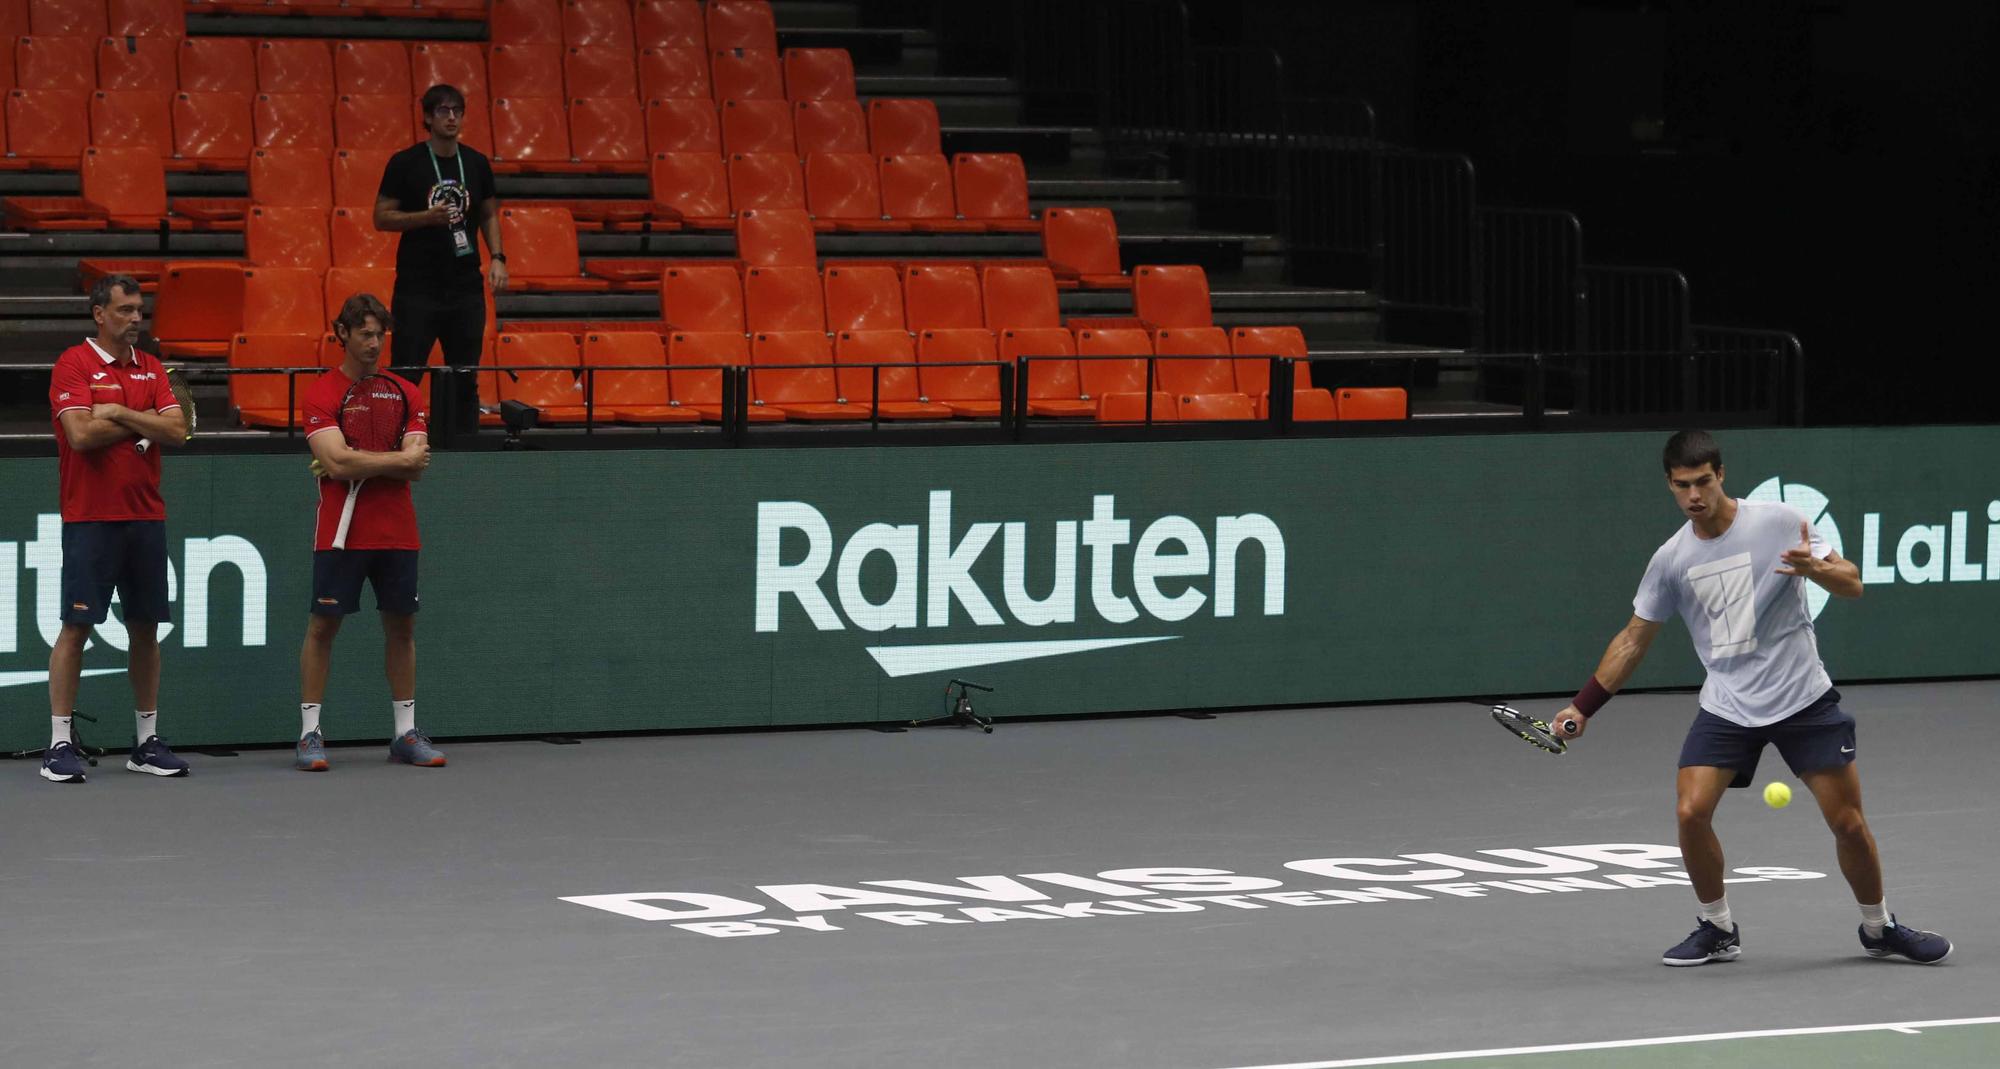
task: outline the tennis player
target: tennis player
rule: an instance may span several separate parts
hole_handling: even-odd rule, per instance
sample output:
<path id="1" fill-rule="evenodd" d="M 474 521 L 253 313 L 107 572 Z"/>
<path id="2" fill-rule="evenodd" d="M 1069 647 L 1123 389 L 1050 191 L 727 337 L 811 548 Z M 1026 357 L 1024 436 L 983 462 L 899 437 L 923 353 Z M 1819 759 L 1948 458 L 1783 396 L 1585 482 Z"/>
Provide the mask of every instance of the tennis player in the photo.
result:
<path id="1" fill-rule="evenodd" d="M 49 659 L 51 738 L 39 774 L 53 782 L 84 783 L 86 762 L 73 742 L 72 715 L 79 687 L 82 654 L 91 629 L 106 622 L 114 590 L 121 601 L 128 642 L 128 674 L 135 702 L 136 744 L 127 761 L 127 770 L 165 777 L 186 777 L 190 767 L 158 737 L 159 624 L 169 621 L 169 583 L 159 445 L 181 445 L 187 426 L 157 358 L 136 348 L 143 315 L 140 283 L 128 276 L 111 275 L 95 283 L 88 299 L 97 334 L 60 354 L 52 374 L 49 397 L 59 454 L 59 491 L 62 520 L 62 627 Z"/>
<path id="2" fill-rule="evenodd" d="M 328 769 L 320 718 L 334 640 L 345 616 L 359 611 L 363 581 L 372 584 L 385 635 L 385 667 L 391 694 L 394 730 L 389 759 L 423 767 L 444 767 L 447 759 L 416 726 L 414 618 L 419 606 L 417 585 L 420 542 L 410 483 L 420 479 L 430 462 L 425 404 L 414 384 L 392 373 L 378 370 L 386 337 L 393 326 L 390 312 L 375 295 L 363 293 L 348 298 L 332 326 L 345 351 L 341 366 L 321 374 L 304 392 L 301 404 L 319 486 L 311 607 L 301 655 L 301 736 L 295 750 L 295 768 L 319 772 Z M 365 376 L 379 373 L 403 392 L 408 414 L 397 453 L 368 453 L 349 447 L 340 428 L 338 414 L 350 387 Z M 352 480 L 363 480 L 343 550 L 332 548 Z"/>
<path id="3" fill-rule="evenodd" d="M 1860 943 L 1871 957 L 1897 955 L 1926 964 L 1942 963 L 1953 949 L 1947 938 L 1899 924 L 1886 910 L 1880 860 L 1861 805 L 1854 718 L 1840 708 L 1840 696 L 1820 659 L 1803 583 L 1809 580 L 1839 598 L 1858 598 L 1864 592 L 1858 569 L 1818 536 L 1807 517 L 1786 504 L 1733 499 L 1724 494 L 1724 467 L 1718 443 L 1705 431 L 1689 430 L 1672 435 L 1662 454 L 1669 487 L 1688 522 L 1654 553 L 1636 594 L 1633 617 L 1609 645 L 1592 677 L 1552 725 L 1559 735 L 1574 739 L 1638 668 L 1663 622 L 1676 611 L 1684 620 L 1706 672 L 1697 713 L 1682 748 L 1677 779 L 1679 846 L 1699 904 L 1698 928 L 1661 958 L 1670 967 L 1736 960 L 1741 950 L 1740 932 L 1725 897 L 1723 851 L 1712 827 L 1712 816 L 1726 788 L 1750 786 L 1764 746 L 1771 743 L 1813 794 L 1836 841 L 1838 860 L 1861 911 Z"/>

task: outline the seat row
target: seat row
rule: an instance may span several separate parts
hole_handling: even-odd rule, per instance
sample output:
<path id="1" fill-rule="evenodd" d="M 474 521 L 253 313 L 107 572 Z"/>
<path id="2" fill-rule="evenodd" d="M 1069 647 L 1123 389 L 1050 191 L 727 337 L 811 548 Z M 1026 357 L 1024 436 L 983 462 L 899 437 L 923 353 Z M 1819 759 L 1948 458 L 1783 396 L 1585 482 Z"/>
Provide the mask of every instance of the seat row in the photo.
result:
<path id="1" fill-rule="evenodd" d="M 705 5 L 696 0 L 597 0 L 492 0 L 488 17 L 489 39 L 496 43 L 552 45 L 618 46 L 627 48 L 669 47 L 717 50 L 738 48 L 776 50 L 777 46 L 775 20 L 768 0 L 710 0 Z"/>

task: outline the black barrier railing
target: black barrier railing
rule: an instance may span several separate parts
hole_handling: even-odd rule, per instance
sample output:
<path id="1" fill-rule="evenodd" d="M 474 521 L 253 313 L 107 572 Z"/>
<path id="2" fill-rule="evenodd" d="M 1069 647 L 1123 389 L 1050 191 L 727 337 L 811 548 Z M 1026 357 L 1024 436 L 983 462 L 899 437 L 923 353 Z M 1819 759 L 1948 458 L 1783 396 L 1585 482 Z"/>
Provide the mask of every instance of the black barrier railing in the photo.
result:
<path id="1" fill-rule="evenodd" d="M 1495 207 L 1480 208 L 1483 259 L 1480 276 L 1486 325 L 1484 337 L 1486 347 L 1498 351 L 1570 351 L 1587 347 L 1584 332 L 1585 287 L 1581 222 L 1568 211 Z"/>
<path id="2" fill-rule="evenodd" d="M 1392 150 L 1381 153 L 1383 254 L 1380 297 L 1384 315 L 1396 319 L 1399 335 L 1434 344 L 1479 346 L 1482 333 L 1478 253 L 1480 238 L 1475 175 L 1471 161 L 1463 155 Z"/>
<path id="3" fill-rule="evenodd" d="M 1384 273 L 1383 182 L 1381 148 L 1375 137 L 1375 115 L 1371 105 L 1357 98 L 1319 97 L 1288 97 L 1282 102 L 1288 136 L 1285 160 L 1288 194 L 1283 233 L 1287 245 L 1289 278 L 1296 283 L 1374 290 Z"/>
<path id="4" fill-rule="evenodd" d="M 1745 370 L 1741 361 L 1729 360 L 1729 366 L 1715 368 L 1707 365 L 1715 354 L 1766 353 L 1770 362 L 1763 388 L 1770 390 L 1775 404 L 1780 397 L 1789 408 L 1787 422 L 1794 426 L 1805 426 L 1805 368 L 1802 344 L 1794 334 L 1783 331 L 1703 325 L 1693 326 L 1693 345 L 1704 362 L 1699 378 L 1706 384 L 1722 379 L 1721 390 L 1755 391 L 1760 386 L 1746 375 L 1736 378 Z"/>

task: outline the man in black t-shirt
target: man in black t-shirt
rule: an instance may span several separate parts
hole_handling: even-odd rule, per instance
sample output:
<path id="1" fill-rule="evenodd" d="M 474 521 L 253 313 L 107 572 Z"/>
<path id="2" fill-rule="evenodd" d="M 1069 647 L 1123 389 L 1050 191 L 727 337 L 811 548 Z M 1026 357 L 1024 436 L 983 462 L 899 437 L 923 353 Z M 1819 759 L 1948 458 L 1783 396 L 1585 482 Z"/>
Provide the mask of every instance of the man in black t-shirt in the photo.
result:
<path id="1" fill-rule="evenodd" d="M 466 109 L 464 95 L 452 85 L 431 85 L 420 101 L 429 139 L 393 155 L 384 170 L 373 219 L 378 230 L 400 232 L 391 312 L 397 326 L 392 341 L 391 366 L 397 373 L 420 384 L 432 345 L 441 343 L 445 362 L 456 368 L 478 364 L 486 319 L 486 301 L 474 228 L 484 237 L 490 258 L 484 280 L 497 293 L 508 283 L 492 169 L 487 157 L 458 141 Z M 462 377 L 452 424 L 467 432 L 477 429 L 477 394 L 470 377 Z"/>

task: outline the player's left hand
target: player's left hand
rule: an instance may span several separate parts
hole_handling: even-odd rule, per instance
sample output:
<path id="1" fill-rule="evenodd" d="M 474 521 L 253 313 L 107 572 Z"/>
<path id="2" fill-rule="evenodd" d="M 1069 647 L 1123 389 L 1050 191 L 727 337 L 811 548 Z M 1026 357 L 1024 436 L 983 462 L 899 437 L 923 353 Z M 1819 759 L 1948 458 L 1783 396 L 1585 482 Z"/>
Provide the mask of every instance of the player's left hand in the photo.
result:
<path id="1" fill-rule="evenodd" d="M 506 262 L 498 260 L 490 260 L 488 270 L 488 278 L 491 289 L 497 292 L 506 289 L 509 277 Z"/>
<path id="2" fill-rule="evenodd" d="M 326 472 L 320 460 L 316 457 L 311 460 L 309 466 L 309 470 L 314 477 L 318 478 L 326 478 Z"/>
<path id="3" fill-rule="evenodd" d="M 1791 576 L 1811 577 L 1824 566 L 1824 562 L 1813 556 L 1811 549 L 1810 527 L 1806 521 L 1800 521 L 1801 542 L 1798 546 L 1783 553 L 1782 558 L 1786 565 L 1774 570 L 1779 574 Z"/>
<path id="4" fill-rule="evenodd" d="M 127 410 L 124 405 L 115 403 L 99 403 L 92 406 L 91 412 L 94 419 L 117 421 Z"/>

